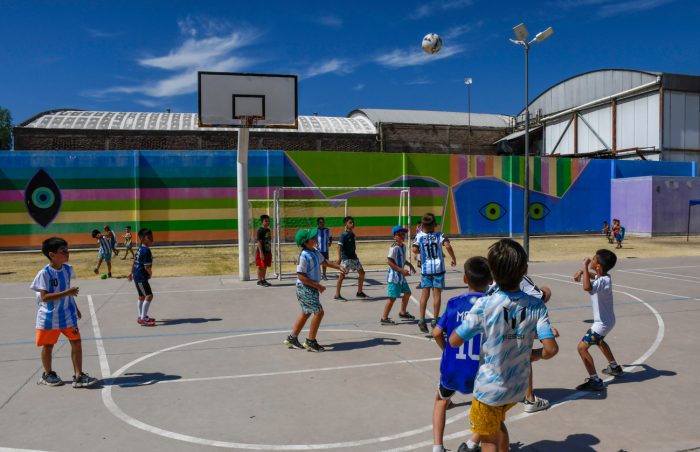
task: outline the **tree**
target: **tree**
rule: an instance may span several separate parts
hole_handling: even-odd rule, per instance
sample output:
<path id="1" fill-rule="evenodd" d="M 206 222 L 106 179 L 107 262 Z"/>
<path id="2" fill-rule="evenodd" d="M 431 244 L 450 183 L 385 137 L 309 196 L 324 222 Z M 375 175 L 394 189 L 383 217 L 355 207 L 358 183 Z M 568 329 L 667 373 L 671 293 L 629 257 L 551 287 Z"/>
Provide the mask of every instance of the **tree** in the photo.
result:
<path id="1" fill-rule="evenodd" d="M 10 111 L 0 106 L 0 150 L 8 150 L 12 149 L 12 119 Z"/>

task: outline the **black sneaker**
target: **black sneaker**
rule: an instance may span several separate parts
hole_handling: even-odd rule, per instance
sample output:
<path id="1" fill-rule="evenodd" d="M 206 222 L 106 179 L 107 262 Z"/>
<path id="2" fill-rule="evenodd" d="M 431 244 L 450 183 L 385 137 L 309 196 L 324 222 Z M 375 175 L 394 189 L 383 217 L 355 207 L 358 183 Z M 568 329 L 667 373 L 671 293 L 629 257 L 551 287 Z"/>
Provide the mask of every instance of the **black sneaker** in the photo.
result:
<path id="1" fill-rule="evenodd" d="M 269 287 L 273 285 L 266 280 L 262 280 L 262 285 L 265 287 Z"/>
<path id="2" fill-rule="evenodd" d="M 428 328 L 426 324 L 425 320 L 419 320 L 418 322 L 418 326 L 421 332 L 426 333 L 428 333 Z"/>
<path id="3" fill-rule="evenodd" d="M 431 328 L 433 329 L 435 328 L 437 323 L 435 319 L 434 318 L 431 322 Z"/>
<path id="4" fill-rule="evenodd" d="M 577 386 L 575 390 L 582 391 L 600 391 L 605 389 L 605 385 L 601 379 L 587 378 L 583 384 Z"/>
<path id="5" fill-rule="evenodd" d="M 363 298 L 361 299 L 370 298 L 364 292 L 357 292 L 356 295 L 357 298 Z"/>
<path id="6" fill-rule="evenodd" d="M 299 343 L 298 338 L 290 335 L 282 342 L 289 347 L 287 348 L 294 349 L 302 349 L 304 348 L 300 342 Z"/>
<path id="7" fill-rule="evenodd" d="M 348 300 L 341 295 L 336 295 L 335 297 L 334 295 L 334 300 L 341 301 L 341 302 L 345 302 Z"/>
<path id="8" fill-rule="evenodd" d="M 72 386 L 74 388 L 83 388 L 91 386 L 95 384 L 99 379 L 92 377 L 82 371 L 78 377 L 74 376 Z"/>
<path id="9" fill-rule="evenodd" d="M 415 320 L 415 317 L 409 313 L 408 312 L 402 313 L 400 311 L 399 316 L 401 319 L 410 320 Z"/>
<path id="10" fill-rule="evenodd" d="M 256 285 L 260 286 L 264 286 L 263 282 L 262 280 L 258 280 L 256 284 Z"/>
<path id="11" fill-rule="evenodd" d="M 469 447 L 466 442 L 462 442 L 464 443 L 461 443 L 458 449 L 458 452 L 480 452 L 481 448 L 479 444 L 477 444 L 473 447 Z"/>
<path id="12" fill-rule="evenodd" d="M 48 373 L 42 373 L 40 380 L 36 383 L 40 385 L 56 386 L 60 386 L 64 384 L 60 377 L 58 377 L 55 371 L 52 371 Z"/>
<path id="13" fill-rule="evenodd" d="M 394 321 L 390 318 L 385 318 L 387 319 L 380 319 L 380 324 L 383 325 L 396 325 L 396 322 Z"/>
<path id="14" fill-rule="evenodd" d="M 624 374 L 623 368 L 619 364 L 615 366 L 608 365 L 606 368 L 602 370 L 602 373 L 616 377 Z"/>
<path id="15" fill-rule="evenodd" d="M 318 344 L 317 340 L 311 340 L 307 338 L 304 344 L 303 345 L 304 348 L 311 352 L 322 352 L 326 349 L 319 344 Z"/>

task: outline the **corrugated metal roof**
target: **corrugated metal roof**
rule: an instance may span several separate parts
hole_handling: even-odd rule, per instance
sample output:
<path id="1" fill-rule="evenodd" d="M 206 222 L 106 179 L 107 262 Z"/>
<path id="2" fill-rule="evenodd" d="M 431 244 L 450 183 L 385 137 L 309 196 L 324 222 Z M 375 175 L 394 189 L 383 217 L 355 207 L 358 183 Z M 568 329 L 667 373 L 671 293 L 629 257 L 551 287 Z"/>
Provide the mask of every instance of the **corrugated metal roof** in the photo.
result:
<path id="1" fill-rule="evenodd" d="M 453 112 L 414 110 L 365 109 L 355 109 L 348 116 L 351 118 L 367 118 L 375 125 L 379 123 L 394 123 L 413 124 L 436 125 L 447 125 L 466 126 L 470 123 L 475 127 L 507 128 L 511 126 L 512 117 L 505 115 L 487 114 L 479 113 Z"/>
<path id="2" fill-rule="evenodd" d="M 182 131 L 235 131 L 235 128 L 198 128 L 197 113 L 159 113 L 137 112 L 110 112 L 67 110 L 43 112 L 20 126 L 27 128 L 89 130 L 115 130 Z M 314 116 L 298 116 L 298 129 L 251 128 L 251 131 L 307 133 L 353 134 L 376 134 L 376 127 L 366 118 L 361 117 L 353 118 Z"/>

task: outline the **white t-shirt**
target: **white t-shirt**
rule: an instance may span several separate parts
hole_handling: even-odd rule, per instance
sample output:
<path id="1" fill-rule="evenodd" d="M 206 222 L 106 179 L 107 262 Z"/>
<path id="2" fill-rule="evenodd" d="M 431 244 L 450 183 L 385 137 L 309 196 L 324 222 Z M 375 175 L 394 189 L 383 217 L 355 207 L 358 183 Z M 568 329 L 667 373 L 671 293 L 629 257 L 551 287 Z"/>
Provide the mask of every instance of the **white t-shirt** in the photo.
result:
<path id="1" fill-rule="evenodd" d="M 591 282 L 592 288 L 590 293 L 593 312 L 594 322 L 591 328 L 594 332 L 602 336 L 606 336 L 613 328 L 615 324 L 615 317 L 613 305 L 612 283 L 609 275 L 605 275 L 597 278 Z"/>
<path id="2" fill-rule="evenodd" d="M 521 279 L 519 287 L 521 291 L 531 296 L 541 299 L 543 299 L 544 294 L 540 288 L 526 275 Z M 490 295 L 499 289 L 496 283 L 494 283 L 487 289 L 486 294 Z"/>

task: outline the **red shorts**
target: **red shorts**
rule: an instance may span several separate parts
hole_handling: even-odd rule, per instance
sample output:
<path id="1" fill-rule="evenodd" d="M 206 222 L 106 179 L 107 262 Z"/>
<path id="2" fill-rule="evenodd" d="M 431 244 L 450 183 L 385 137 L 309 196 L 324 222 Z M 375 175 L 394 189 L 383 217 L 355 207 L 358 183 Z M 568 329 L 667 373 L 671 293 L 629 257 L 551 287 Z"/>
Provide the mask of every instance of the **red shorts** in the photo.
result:
<path id="1" fill-rule="evenodd" d="M 78 327 L 72 327 L 60 329 L 46 330 L 36 329 L 36 344 L 39 348 L 45 345 L 52 345 L 56 344 L 61 333 L 72 341 L 81 339 Z"/>
<path id="2" fill-rule="evenodd" d="M 272 254 L 270 253 L 264 253 L 263 258 L 261 258 L 259 250 L 256 250 L 255 262 L 257 267 L 270 267 L 272 262 Z"/>

